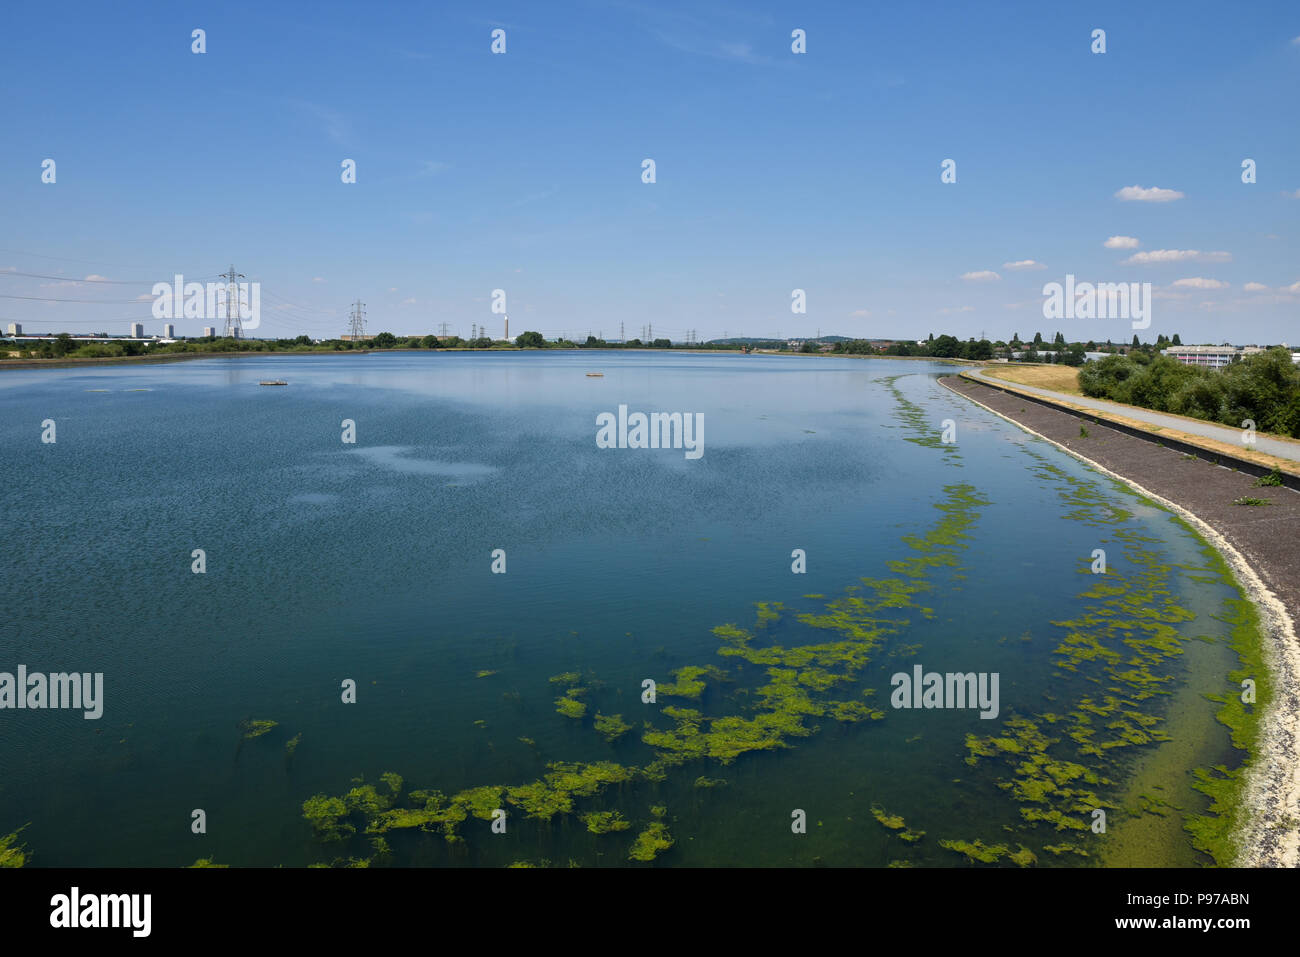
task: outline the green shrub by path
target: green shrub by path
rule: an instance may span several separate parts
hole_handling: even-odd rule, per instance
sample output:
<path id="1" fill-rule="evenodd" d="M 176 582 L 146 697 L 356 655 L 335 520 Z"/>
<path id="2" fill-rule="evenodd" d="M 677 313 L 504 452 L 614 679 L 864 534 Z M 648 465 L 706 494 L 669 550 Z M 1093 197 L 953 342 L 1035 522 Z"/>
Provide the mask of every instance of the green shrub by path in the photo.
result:
<path id="1" fill-rule="evenodd" d="M 1221 369 L 1186 365 L 1167 356 L 1134 356 L 1112 355 L 1082 367 L 1078 378 L 1081 391 L 1086 395 L 1242 428 L 1244 420 L 1253 420 L 1258 431 L 1300 438 L 1300 368 L 1293 362 L 1289 351 L 1279 347 L 1246 357 Z"/>

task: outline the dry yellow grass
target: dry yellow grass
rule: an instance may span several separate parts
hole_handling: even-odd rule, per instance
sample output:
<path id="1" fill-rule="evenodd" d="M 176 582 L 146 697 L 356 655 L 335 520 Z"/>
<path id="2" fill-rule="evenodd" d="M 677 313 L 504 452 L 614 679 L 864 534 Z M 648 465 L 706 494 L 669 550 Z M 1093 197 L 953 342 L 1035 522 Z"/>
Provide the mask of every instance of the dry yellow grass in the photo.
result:
<path id="1" fill-rule="evenodd" d="M 1008 381 L 1052 390 L 1073 395 L 1082 395 L 1078 382 L 1078 368 L 1051 364 L 991 364 L 984 367 L 984 374 Z"/>

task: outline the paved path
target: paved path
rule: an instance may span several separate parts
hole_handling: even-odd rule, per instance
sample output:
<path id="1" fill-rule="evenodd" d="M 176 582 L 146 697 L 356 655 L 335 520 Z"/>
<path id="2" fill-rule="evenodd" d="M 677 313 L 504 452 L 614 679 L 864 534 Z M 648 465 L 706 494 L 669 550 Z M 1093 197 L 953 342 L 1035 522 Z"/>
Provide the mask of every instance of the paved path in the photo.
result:
<path id="1" fill-rule="evenodd" d="M 1193 420 L 1109 401 L 1067 394 L 985 375 L 984 368 L 969 369 L 970 375 L 995 386 L 1008 386 L 1047 398 L 1098 411 L 1110 413 L 1164 428 L 1168 428 L 1222 442 L 1233 446 L 1247 448 L 1300 464 L 1300 444 L 1281 441 L 1260 435 L 1253 446 L 1243 446 L 1241 440 L 1242 430 L 1213 423 Z"/>

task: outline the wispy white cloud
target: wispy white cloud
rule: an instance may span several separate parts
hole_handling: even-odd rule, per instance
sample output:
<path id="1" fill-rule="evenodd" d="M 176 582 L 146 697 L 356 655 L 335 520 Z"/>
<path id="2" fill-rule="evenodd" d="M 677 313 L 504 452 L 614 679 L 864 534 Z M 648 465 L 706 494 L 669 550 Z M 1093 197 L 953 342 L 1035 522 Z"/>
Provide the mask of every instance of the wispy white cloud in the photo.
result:
<path id="1" fill-rule="evenodd" d="M 1116 235 L 1108 238 L 1103 244 L 1105 248 L 1112 249 L 1130 249 L 1137 248 L 1140 244 L 1139 240 L 1134 237 Z"/>
<path id="2" fill-rule="evenodd" d="M 1135 253 L 1123 262 L 1129 264 L 1159 264 L 1176 262 L 1193 261 L 1211 263 L 1226 263 L 1232 260 L 1231 254 L 1223 251 L 1203 252 L 1196 250 L 1182 250 L 1162 249 Z"/>
<path id="3" fill-rule="evenodd" d="M 1003 268 L 1013 271 L 1036 270 L 1046 269 L 1047 267 L 1043 264 L 1031 259 L 1024 260 L 1003 263 Z"/>
<path id="4" fill-rule="evenodd" d="M 1243 287 L 1244 290 L 1250 292 L 1266 291 L 1270 288 L 1267 285 L 1255 282 L 1248 282 Z"/>
<path id="5" fill-rule="evenodd" d="M 1178 279 L 1172 284 L 1174 287 L 1187 288 L 1192 288 L 1204 290 L 1214 290 L 1227 288 L 1229 284 L 1223 281 L 1200 277 Z"/>
<path id="6" fill-rule="evenodd" d="M 981 270 L 964 273 L 960 278 L 964 280 L 971 281 L 983 282 L 1000 280 L 1000 275 L 994 271 L 988 270 Z"/>
<path id="7" fill-rule="evenodd" d="M 1136 185 L 1122 188 L 1113 195 L 1117 198 L 1124 201 L 1157 202 L 1167 202 L 1184 198 L 1185 194 L 1179 191 L 1157 187 L 1146 188 Z"/>

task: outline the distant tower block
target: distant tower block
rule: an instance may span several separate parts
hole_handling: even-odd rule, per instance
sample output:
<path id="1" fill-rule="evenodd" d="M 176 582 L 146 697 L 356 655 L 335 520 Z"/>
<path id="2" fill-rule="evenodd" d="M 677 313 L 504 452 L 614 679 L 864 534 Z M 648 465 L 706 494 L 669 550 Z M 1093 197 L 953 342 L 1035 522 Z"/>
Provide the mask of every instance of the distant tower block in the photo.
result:
<path id="1" fill-rule="evenodd" d="M 20 336 L 23 334 L 21 324 L 17 323 L 10 323 L 8 328 L 10 336 Z"/>
<path id="2" fill-rule="evenodd" d="M 136 322 L 130 324 L 130 338 L 144 338 L 144 327 L 143 323 Z"/>
<path id="3" fill-rule="evenodd" d="M 163 327 L 163 338 L 175 338 L 175 329 L 174 324 L 166 323 Z"/>
<path id="4" fill-rule="evenodd" d="M 204 337 L 215 337 L 215 327 L 204 327 L 203 332 Z"/>

